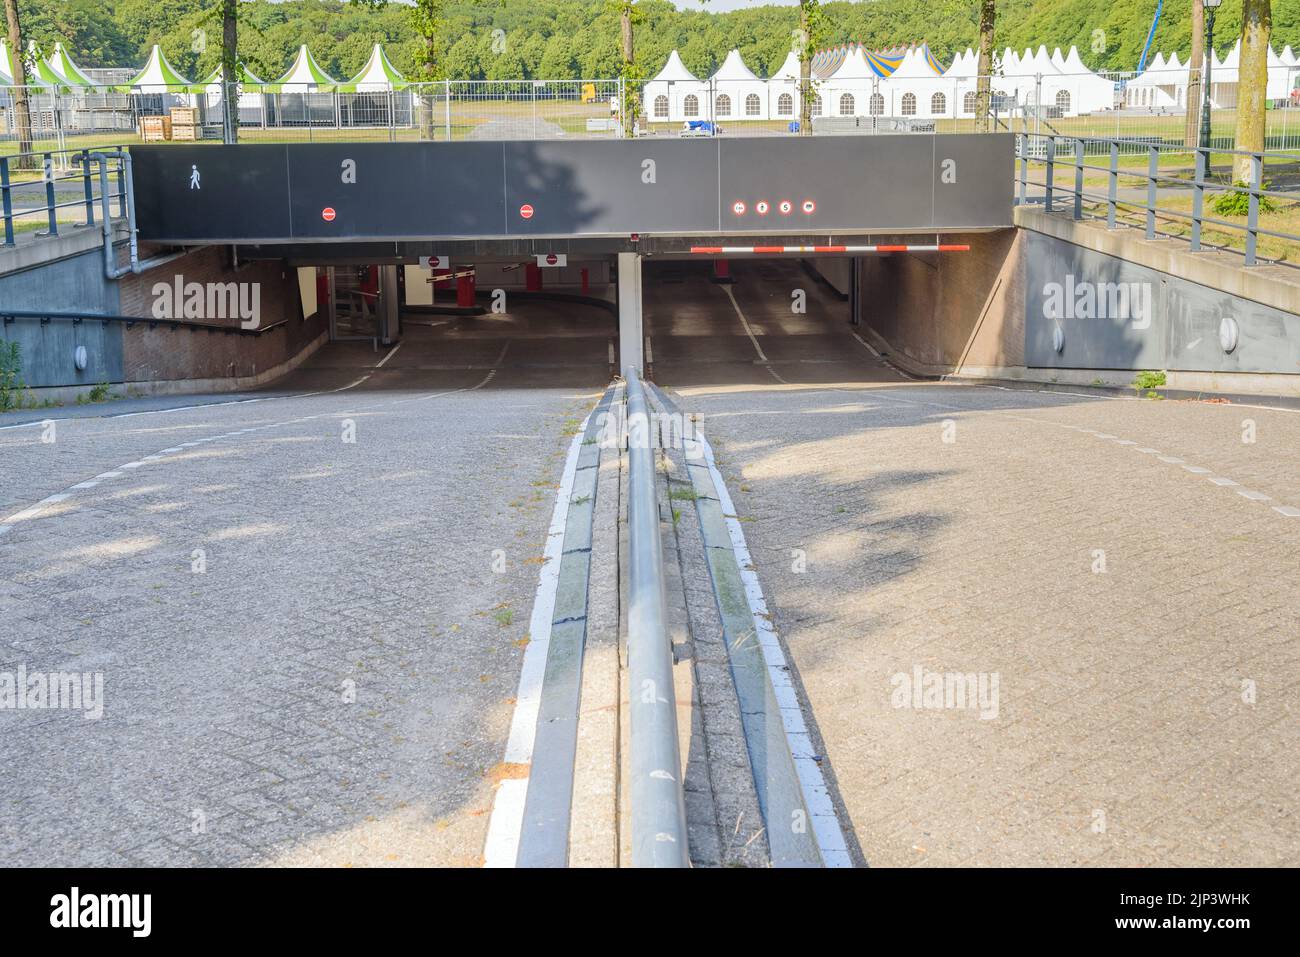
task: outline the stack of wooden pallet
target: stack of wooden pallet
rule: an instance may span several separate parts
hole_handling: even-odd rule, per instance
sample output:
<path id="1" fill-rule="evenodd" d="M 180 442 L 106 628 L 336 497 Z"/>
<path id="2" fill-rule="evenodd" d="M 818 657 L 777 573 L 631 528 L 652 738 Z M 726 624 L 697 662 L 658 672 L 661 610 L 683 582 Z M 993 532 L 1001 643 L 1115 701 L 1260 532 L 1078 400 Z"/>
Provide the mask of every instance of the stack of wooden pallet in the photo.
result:
<path id="1" fill-rule="evenodd" d="M 142 116 L 140 120 L 140 137 L 145 142 L 156 142 L 172 139 L 172 121 L 170 117 L 162 116 Z"/>
<path id="2" fill-rule="evenodd" d="M 172 107 L 170 116 L 172 133 L 170 138 L 176 141 L 197 141 L 199 137 L 199 110 L 194 107 Z"/>

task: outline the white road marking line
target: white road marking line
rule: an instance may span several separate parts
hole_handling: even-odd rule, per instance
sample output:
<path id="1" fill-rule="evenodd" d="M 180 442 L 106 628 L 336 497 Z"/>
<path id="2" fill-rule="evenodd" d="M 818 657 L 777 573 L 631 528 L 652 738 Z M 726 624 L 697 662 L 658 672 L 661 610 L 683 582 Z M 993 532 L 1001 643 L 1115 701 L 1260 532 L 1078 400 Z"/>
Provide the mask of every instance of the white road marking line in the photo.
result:
<path id="1" fill-rule="evenodd" d="M 1175 456 L 1158 456 L 1159 460 L 1171 464 L 1182 464 L 1184 460 Z"/>
<path id="2" fill-rule="evenodd" d="M 755 565 L 748 549 L 743 531 L 724 479 L 717 467 L 712 448 L 702 431 L 697 429 L 695 437 L 705 458 L 724 515 L 751 614 L 751 618 L 782 718 L 784 728 L 820 852 L 826 867 L 852 867 L 852 861 L 820 767 L 812 756 L 811 745 L 798 698 L 791 683 L 783 651 L 765 601 Z"/>
<path id="3" fill-rule="evenodd" d="M 71 492 L 64 492 L 49 496 L 41 500 L 39 504 L 44 505 L 56 504 L 66 500 L 71 496 Z"/>
<path id="4" fill-rule="evenodd" d="M 574 478 L 587 424 L 586 418 L 571 441 L 553 509 L 529 625 L 529 642 L 524 652 L 509 736 L 503 762 L 530 767 L 531 763 L 559 576 L 560 563 Z M 502 780 L 495 793 L 484 852 L 485 867 L 512 868 L 516 862 L 529 776 Z"/>
<path id="5" fill-rule="evenodd" d="M 1248 489 L 1242 488 L 1237 488 L 1236 492 L 1243 497 L 1253 501 L 1270 501 L 1271 497 L 1265 494 Z"/>
<path id="6" fill-rule="evenodd" d="M 1183 464 L 1182 468 L 1193 474 L 1206 474 L 1210 472 L 1210 470 L 1199 466 Z"/>
<path id="7" fill-rule="evenodd" d="M 723 290 L 732 303 L 733 307 L 741 322 L 760 360 L 764 362 L 768 361 L 759 343 L 739 305 L 730 286 L 724 284 Z"/>
<path id="8" fill-rule="evenodd" d="M 1273 506 L 1273 510 L 1287 517 L 1300 517 L 1300 509 L 1292 506 Z"/>
<path id="9" fill-rule="evenodd" d="M 1133 446 L 1137 444 L 1135 441 L 1131 440 L 1121 439 L 1116 440 L 1116 444 L 1124 446 Z"/>
<path id="10" fill-rule="evenodd" d="M 1147 447 L 1140 447 L 1135 450 L 1145 454 L 1153 454 L 1160 455 L 1159 450 L 1153 448 Z"/>
<path id="11" fill-rule="evenodd" d="M 1106 433 L 1096 432 L 1092 434 L 1094 434 L 1096 438 L 1104 440 L 1112 440 L 1116 438 L 1116 436 Z"/>
<path id="12" fill-rule="evenodd" d="M 400 341 L 373 367 L 376 369 L 382 368 L 401 347 L 402 343 Z"/>
<path id="13" fill-rule="evenodd" d="M 1226 487 L 1234 487 L 1240 484 L 1239 483 L 1229 478 L 1214 476 L 1210 476 L 1208 480 L 1216 485 Z"/>

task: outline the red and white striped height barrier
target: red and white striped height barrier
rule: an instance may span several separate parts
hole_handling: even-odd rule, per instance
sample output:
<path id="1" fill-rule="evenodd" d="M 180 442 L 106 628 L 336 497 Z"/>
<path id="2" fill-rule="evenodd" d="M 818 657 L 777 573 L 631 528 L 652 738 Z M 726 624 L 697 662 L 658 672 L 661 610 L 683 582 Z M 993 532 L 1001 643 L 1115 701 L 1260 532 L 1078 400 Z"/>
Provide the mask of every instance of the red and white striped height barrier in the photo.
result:
<path id="1" fill-rule="evenodd" d="M 833 245 L 795 246 L 691 246 L 690 254 L 711 255 L 782 254 L 803 254 L 822 253 L 845 254 L 929 252 L 969 252 L 970 246 L 966 244 L 932 244 L 928 245 Z"/>

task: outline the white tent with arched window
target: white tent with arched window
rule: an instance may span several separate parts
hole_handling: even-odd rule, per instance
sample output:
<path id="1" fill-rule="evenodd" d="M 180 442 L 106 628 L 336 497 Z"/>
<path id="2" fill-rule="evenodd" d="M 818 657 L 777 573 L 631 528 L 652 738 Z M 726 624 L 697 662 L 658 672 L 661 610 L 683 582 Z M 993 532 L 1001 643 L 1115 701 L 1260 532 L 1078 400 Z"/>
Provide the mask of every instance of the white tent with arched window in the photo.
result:
<path id="1" fill-rule="evenodd" d="M 648 122 L 680 122 L 707 118 L 709 114 L 708 103 L 708 84 L 695 76 L 684 65 L 675 48 L 658 74 L 645 85 L 643 107 Z"/>
<path id="2" fill-rule="evenodd" d="M 754 120 L 767 119 L 767 84 L 749 69 L 737 49 L 731 49 L 716 73 L 711 77 L 712 93 L 714 99 L 713 118 L 721 122 L 743 119 Z"/>

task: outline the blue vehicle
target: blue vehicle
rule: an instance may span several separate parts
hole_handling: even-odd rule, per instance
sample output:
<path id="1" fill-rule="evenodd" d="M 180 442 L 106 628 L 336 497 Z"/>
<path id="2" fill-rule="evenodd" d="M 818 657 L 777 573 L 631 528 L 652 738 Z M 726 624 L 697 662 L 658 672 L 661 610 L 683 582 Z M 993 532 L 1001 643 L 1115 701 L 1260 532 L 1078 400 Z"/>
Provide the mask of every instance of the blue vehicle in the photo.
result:
<path id="1" fill-rule="evenodd" d="M 679 135 L 684 137 L 716 136 L 721 131 L 715 122 L 706 120 L 688 120 L 684 122 L 683 127 Z"/>

